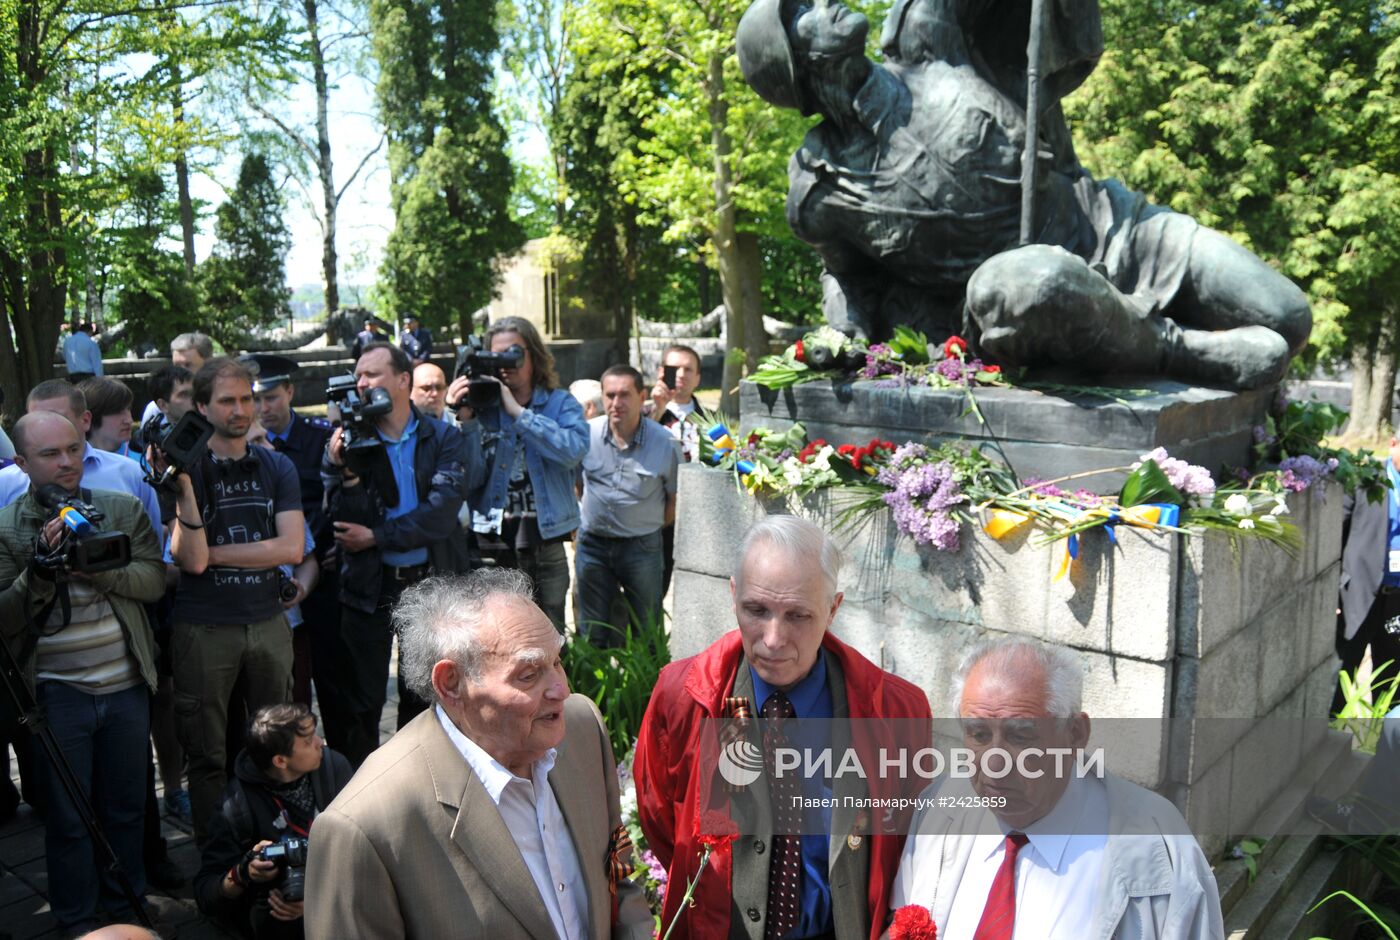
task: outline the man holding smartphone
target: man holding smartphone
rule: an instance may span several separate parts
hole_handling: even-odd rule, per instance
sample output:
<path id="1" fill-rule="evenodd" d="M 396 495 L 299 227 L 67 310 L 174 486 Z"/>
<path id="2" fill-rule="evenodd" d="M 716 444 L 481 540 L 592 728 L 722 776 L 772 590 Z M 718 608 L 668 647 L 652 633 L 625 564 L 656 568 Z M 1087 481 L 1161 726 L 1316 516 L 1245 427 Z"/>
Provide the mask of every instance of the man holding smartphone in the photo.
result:
<path id="1" fill-rule="evenodd" d="M 668 429 L 681 445 L 681 459 L 686 462 L 699 459 L 699 426 L 689 419 L 696 409 L 694 393 L 700 382 L 701 363 L 699 354 L 689 346 L 675 344 L 664 349 L 658 373 L 658 380 L 651 390 L 648 416 Z M 673 520 L 663 528 L 664 569 L 663 574 L 663 595 L 668 592 L 674 566 L 675 525 Z"/>

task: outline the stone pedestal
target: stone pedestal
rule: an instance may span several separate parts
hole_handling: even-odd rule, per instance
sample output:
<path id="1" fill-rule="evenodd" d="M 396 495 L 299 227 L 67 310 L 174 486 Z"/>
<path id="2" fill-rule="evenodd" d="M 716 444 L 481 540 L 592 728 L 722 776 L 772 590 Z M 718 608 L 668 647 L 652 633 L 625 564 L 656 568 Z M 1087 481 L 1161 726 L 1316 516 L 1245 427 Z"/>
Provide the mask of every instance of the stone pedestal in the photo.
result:
<path id="1" fill-rule="evenodd" d="M 1332 650 L 1339 571 L 1342 494 L 1332 485 L 1287 499 L 1305 546 L 1296 559 L 1263 541 L 1164 535 L 1119 526 L 1116 546 L 1099 530 L 1085 534 L 1069 576 L 1054 582 L 1065 545 L 1043 546 L 1028 526 L 999 541 L 965 525 L 958 553 L 919 548 L 882 512 L 837 537 L 848 559 L 841 585 L 846 597 L 833 629 L 867 657 L 926 689 L 936 717 L 954 714 L 947 690 L 960 659 L 971 646 L 990 635 L 1011 634 L 1043 639 L 1079 650 L 1087 668 L 1084 706 L 1094 720 L 1143 719 L 1129 749 L 1118 734 L 1108 755 L 1109 769 L 1156 789 L 1178 803 L 1209 854 L 1216 855 L 1229 838 L 1251 833 L 1265 808 L 1286 784 L 1307 784 L 1326 764 L 1309 758 L 1323 746 L 1336 666 Z M 1165 389 L 1151 407 L 1042 403 L 1064 416 L 1060 423 L 1024 422 L 1011 392 L 977 399 L 1006 444 L 1014 436 L 1027 460 L 1017 471 L 1044 477 L 1121 462 L 1162 443 L 1174 455 L 1206 463 L 1205 451 L 1239 462 L 1249 428 L 1268 396 Z M 677 658 L 695 653 L 734 625 L 727 583 L 748 523 L 767 511 L 797 511 L 831 530 L 836 512 L 820 494 L 797 506 L 765 506 L 737 489 L 734 476 L 694 465 L 681 469 L 671 652 Z M 914 401 L 906 392 L 857 386 L 852 392 L 804 386 L 753 413 L 759 390 L 745 387 L 743 426 L 766 425 L 782 401 L 804 405 L 790 416 L 835 443 L 864 440 L 877 433 L 896 442 L 970 431 L 958 395 Z M 1091 424 L 1100 434 L 1075 445 L 1054 442 L 1082 432 Z M 928 423 L 932 413 L 942 414 L 953 427 Z"/>
<path id="2" fill-rule="evenodd" d="M 1223 465 L 1240 466 L 1247 462 L 1253 427 L 1263 422 L 1274 390 L 1236 393 L 1191 386 L 1160 378 L 1115 377 L 1114 386 L 1122 389 L 1121 401 L 1104 397 L 1045 394 L 1020 389 L 982 388 L 973 393 L 984 424 L 971 409 L 965 391 L 886 387 L 875 381 L 843 385 L 819 381 L 776 391 L 745 382 L 741 387 L 741 429 L 746 432 L 757 425 L 781 430 L 800 420 L 813 438 L 862 444 L 874 437 L 895 441 L 920 440 L 930 444 L 960 438 L 1001 456 L 1022 477 L 1049 479 L 1094 469 L 1125 466 L 1156 446 L 1166 447 L 1172 456 L 1216 470 Z M 1123 474 L 1108 474 L 1085 481 L 1088 488 L 1111 493 L 1121 486 Z"/>

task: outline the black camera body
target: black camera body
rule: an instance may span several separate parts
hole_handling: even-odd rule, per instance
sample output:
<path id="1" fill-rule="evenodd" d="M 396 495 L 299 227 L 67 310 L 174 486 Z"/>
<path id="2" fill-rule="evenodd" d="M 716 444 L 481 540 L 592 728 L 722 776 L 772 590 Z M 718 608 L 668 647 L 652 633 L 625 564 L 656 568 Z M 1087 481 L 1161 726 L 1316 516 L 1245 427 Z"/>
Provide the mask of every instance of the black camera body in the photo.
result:
<path id="1" fill-rule="evenodd" d="M 208 450 L 208 444 L 215 432 L 211 423 L 192 408 L 173 424 L 168 424 L 163 414 L 155 414 L 142 425 L 138 438 L 143 453 L 152 446 L 163 455 L 167 464 L 166 470 L 158 476 L 148 470 L 147 481 L 153 486 L 170 488 L 175 477 L 182 472 L 188 474 Z"/>
<path id="2" fill-rule="evenodd" d="M 399 493 L 383 442 L 376 431 L 376 420 L 393 412 L 393 402 L 387 390 L 380 388 L 369 388 L 366 395 L 361 395 L 354 375 L 342 375 L 329 378 L 326 392 L 328 405 L 336 407 L 344 449 L 344 463 L 349 470 L 375 487 L 390 508 L 398 505 Z"/>
<path id="3" fill-rule="evenodd" d="M 448 403 L 447 407 L 455 410 L 465 405 L 478 412 L 498 405 L 500 400 L 499 386 L 502 370 L 519 368 L 524 360 L 525 351 L 520 345 L 512 345 L 502 352 L 493 352 L 486 349 L 480 336 L 468 337 L 467 344 L 458 348 L 454 378 L 465 376 L 472 381 L 465 399 Z"/>
<path id="4" fill-rule="evenodd" d="M 255 855 L 256 859 L 274 862 L 282 873 L 281 894 L 285 900 L 294 902 L 303 900 L 305 891 L 305 870 L 309 843 L 305 837 L 285 836 L 279 842 L 265 846 Z"/>
<path id="5" fill-rule="evenodd" d="M 50 546 L 50 555 L 57 557 L 55 566 L 67 572 L 94 573 L 125 567 L 131 560 L 130 539 L 126 533 L 100 530 L 100 524 L 106 517 L 97 507 L 54 485 L 40 487 L 36 495 L 40 504 L 51 511 L 51 518 L 57 517 L 63 520 L 65 535 L 59 546 Z"/>

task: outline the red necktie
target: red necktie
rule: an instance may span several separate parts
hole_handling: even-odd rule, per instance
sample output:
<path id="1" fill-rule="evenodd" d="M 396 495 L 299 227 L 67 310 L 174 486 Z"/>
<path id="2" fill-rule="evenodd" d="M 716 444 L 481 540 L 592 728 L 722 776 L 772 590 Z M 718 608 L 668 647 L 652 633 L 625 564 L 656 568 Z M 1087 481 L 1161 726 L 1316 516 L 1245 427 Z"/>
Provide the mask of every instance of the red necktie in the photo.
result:
<path id="1" fill-rule="evenodd" d="M 1003 859 L 992 884 L 983 913 L 972 940 L 1012 940 L 1015 920 L 1015 868 L 1019 849 L 1029 841 L 1025 834 L 1017 832 L 1008 835 L 1005 839 Z"/>
<path id="2" fill-rule="evenodd" d="M 789 934 L 798 926 L 801 915 L 802 866 L 800 833 L 801 829 L 801 812 L 794 799 L 800 796 L 800 785 L 796 773 L 790 770 L 780 777 L 775 774 L 776 749 L 789 746 L 783 724 L 795 718 L 794 706 L 782 691 L 772 693 L 762 707 L 761 713 L 764 720 L 764 753 L 775 826 L 772 838 L 772 852 L 769 865 L 768 914 L 764 932 L 765 940 L 777 940 Z"/>

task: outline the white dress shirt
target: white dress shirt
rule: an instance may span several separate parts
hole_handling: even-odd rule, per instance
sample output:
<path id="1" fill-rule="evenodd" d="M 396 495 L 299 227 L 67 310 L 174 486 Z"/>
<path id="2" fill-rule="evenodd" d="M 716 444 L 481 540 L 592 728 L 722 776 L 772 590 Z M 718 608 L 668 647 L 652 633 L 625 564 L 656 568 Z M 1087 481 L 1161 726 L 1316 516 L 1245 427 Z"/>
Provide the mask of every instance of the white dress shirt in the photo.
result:
<path id="1" fill-rule="evenodd" d="M 527 780 L 512 773 L 461 732 L 439 706 L 435 706 L 436 715 L 449 738 L 476 775 L 497 807 L 523 858 L 561 940 L 579 940 L 588 936 L 590 923 L 587 896 L 576 850 L 561 811 L 548 781 L 548 774 L 555 763 L 556 751 L 552 749 L 532 766 L 532 780 Z"/>
<path id="2" fill-rule="evenodd" d="M 1094 921 L 1107 836 L 1108 812 L 1105 784 L 1094 777 L 1072 777 L 1053 811 L 1024 830 L 1029 842 L 1018 852 L 1015 877 L 1016 915 L 1013 940 L 1083 940 Z M 939 940 L 972 940 L 1003 858 L 1007 828 L 998 822 L 1001 831 L 978 834 L 945 924 L 937 924 Z M 941 840 L 927 837 L 918 840 L 913 859 L 917 869 L 920 854 L 941 850 Z M 931 905 L 931 898 L 920 898 L 922 885 L 916 883 L 909 898 L 896 898 L 896 905 L 915 904 Z"/>

